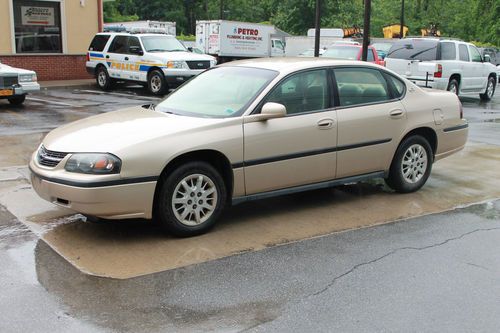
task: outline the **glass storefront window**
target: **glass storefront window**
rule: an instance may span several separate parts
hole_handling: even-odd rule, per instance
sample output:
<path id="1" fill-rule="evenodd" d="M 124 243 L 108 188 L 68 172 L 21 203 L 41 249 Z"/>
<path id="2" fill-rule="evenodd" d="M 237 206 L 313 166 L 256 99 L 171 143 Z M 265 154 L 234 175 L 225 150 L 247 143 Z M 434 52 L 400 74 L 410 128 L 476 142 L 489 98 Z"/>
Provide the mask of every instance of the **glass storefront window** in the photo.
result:
<path id="1" fill-rule="evenodd" d="M 61 21 L 60 2 L 56 1 L 13 0 L 15 35 L 15 43 L 16 53 L 62 53 L 61 32 Z"/>

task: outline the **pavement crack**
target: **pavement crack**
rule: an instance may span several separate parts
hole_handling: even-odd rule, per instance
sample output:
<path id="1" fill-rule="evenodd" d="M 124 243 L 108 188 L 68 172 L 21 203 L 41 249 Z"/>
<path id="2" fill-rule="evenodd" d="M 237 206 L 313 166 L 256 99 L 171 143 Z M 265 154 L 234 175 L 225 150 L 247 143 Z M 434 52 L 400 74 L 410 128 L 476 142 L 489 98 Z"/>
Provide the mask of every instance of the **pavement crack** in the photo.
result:
<path id="1" fill-rule="evenodd" d="M 442 246 L 450 242 L 454 241 L 459 240 L 467 236 L 477 232 L 497 230 L 500 230 L 500 228 L 483 228 L 481 229 L 476 229 L 452 238 L 449 238 L 441 242 L 426 246 L 420 247 L 405 247 L 397 248 L 381 256 L 369 261 L 360 263 L 354 266 L 347 271 L 333 278 L 325 287 L 320 290 L 306 296 L 305 298 L 314 297 L 319 295 L 325 292 L 329 289 L 339 280 L 352 273 L 362 267 L 367 266 L 382 260 L 401 251 L 409 250 L 420 251 L 428 249 Z"/>

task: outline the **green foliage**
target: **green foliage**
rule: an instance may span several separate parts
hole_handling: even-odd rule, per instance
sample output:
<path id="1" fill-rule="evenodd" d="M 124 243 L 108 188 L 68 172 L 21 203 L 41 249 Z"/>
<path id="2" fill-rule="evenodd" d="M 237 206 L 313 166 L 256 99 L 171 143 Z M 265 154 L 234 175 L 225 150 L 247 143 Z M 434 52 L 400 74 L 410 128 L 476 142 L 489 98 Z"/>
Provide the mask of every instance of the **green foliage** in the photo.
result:
<path id="1" fill-rule="evenodd" d="M 283 30 L 292 34 L 305 35 L 308 29 L 314 27 L 315 6 L 316 0 L 114 0 L 116 1 L 104 3 L 104 18 L 106 22 L 137 20 L 160 20 L 177 22 L 177 32 L 188 35 L 195 34 L 195 20 L 220 19 L 221 1 L 223 5 L 223 18 L 228 20 L 271 23 Z M 437 24 L 443 35 L 500 46 L 500 0 L 406 0 L 405 5 L 405 23 L 409 28 L 409 35 L 420 35 L 420 28 L 428 28 L 431 23 Z M 363 25 L 364 0 L 322 0 L 322 27 L 343 28 Z M 382 26 L 400 22 L 401 0 L 372 0 L 371 35 L 375 37 L 382 37 Z"/>
<path id="2" fill-rule="evenodd" d="M 182 41 L 194 41 L 192 42 L 196 41 L 196 36 L 194 35 L 188 35 L 180 34 L 182 35 L 178 35 L 177 38 L 178 39 Z"/>

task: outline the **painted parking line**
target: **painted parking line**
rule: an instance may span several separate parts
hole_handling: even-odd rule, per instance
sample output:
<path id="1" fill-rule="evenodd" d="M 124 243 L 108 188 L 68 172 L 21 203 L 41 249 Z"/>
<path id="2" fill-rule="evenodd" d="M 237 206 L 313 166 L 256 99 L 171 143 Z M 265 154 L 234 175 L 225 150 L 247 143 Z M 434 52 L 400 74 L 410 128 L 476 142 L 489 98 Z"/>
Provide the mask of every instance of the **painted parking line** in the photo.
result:
<path id="1" fill-rule="evenodd" d="M 77 108 L 81 108 L 83 106 L 60 102 L 51 100 L 47 100 L 39 98 L 32 97 L 28 97 L 25 99 L 32 101 L 44 103 L 49 104 L 53 104 L 57 105 L 66 106 Z"/>
<path id="2" fill-rule="evenodd" d="M 107 92 L 106 92 L 94 90 L 80 90 L 78 91 L 85 92 L 95 94 L 105 95 L 109 95 L 123 97 L 129 97 L 127 98 L 134 97 L 140 99 L 154 100 L 154 101 L 162 99 L 157 97 L 144 96 L 128 93 Z"/>

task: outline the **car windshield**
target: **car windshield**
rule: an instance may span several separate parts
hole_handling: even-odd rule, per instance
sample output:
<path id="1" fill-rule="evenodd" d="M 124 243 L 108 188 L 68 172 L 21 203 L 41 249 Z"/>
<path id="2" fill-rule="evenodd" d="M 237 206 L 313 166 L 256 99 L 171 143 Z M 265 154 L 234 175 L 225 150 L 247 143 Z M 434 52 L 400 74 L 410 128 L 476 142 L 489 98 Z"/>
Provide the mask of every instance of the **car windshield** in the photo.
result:
<path id="1" fill-rule="evenodd" d="M 391 47 L 393 45 L 390 43 L 375 43 L 371 45 L 378 51 L 381 51 L 387 53 Z"/>
<path id="2" fill-rule="evenodd" d="M 157 36 L 147 36 L 141 37 L 142 42 L 146 51 L 149 52 L 165 52 L 182 51 L 186 51 L 186 48 L 176 38 L 169 36 L 163 36 L 159 35 Z"/>
<path id="3" fill-rule="evenodd" d="M 158 111 L 171 113 L 188 116 L 214 118 L 223 118 L 240 116 L 257 95 L 268 85 L 270 81 L 278 75 L 278 72 L 271 70 L 243 67 L 219 67 L 204 72 L 183 85 L 161 102 L 154 108 Z"/>
<path id="4" fill-rule="evenodd" d="M 356 60 L 359 52 L 359 47 L 347 46 L 335 46 L 328 48 L 322 55 L 322 57 L 327 57 L 339 59 L 345 59 Z"/>

